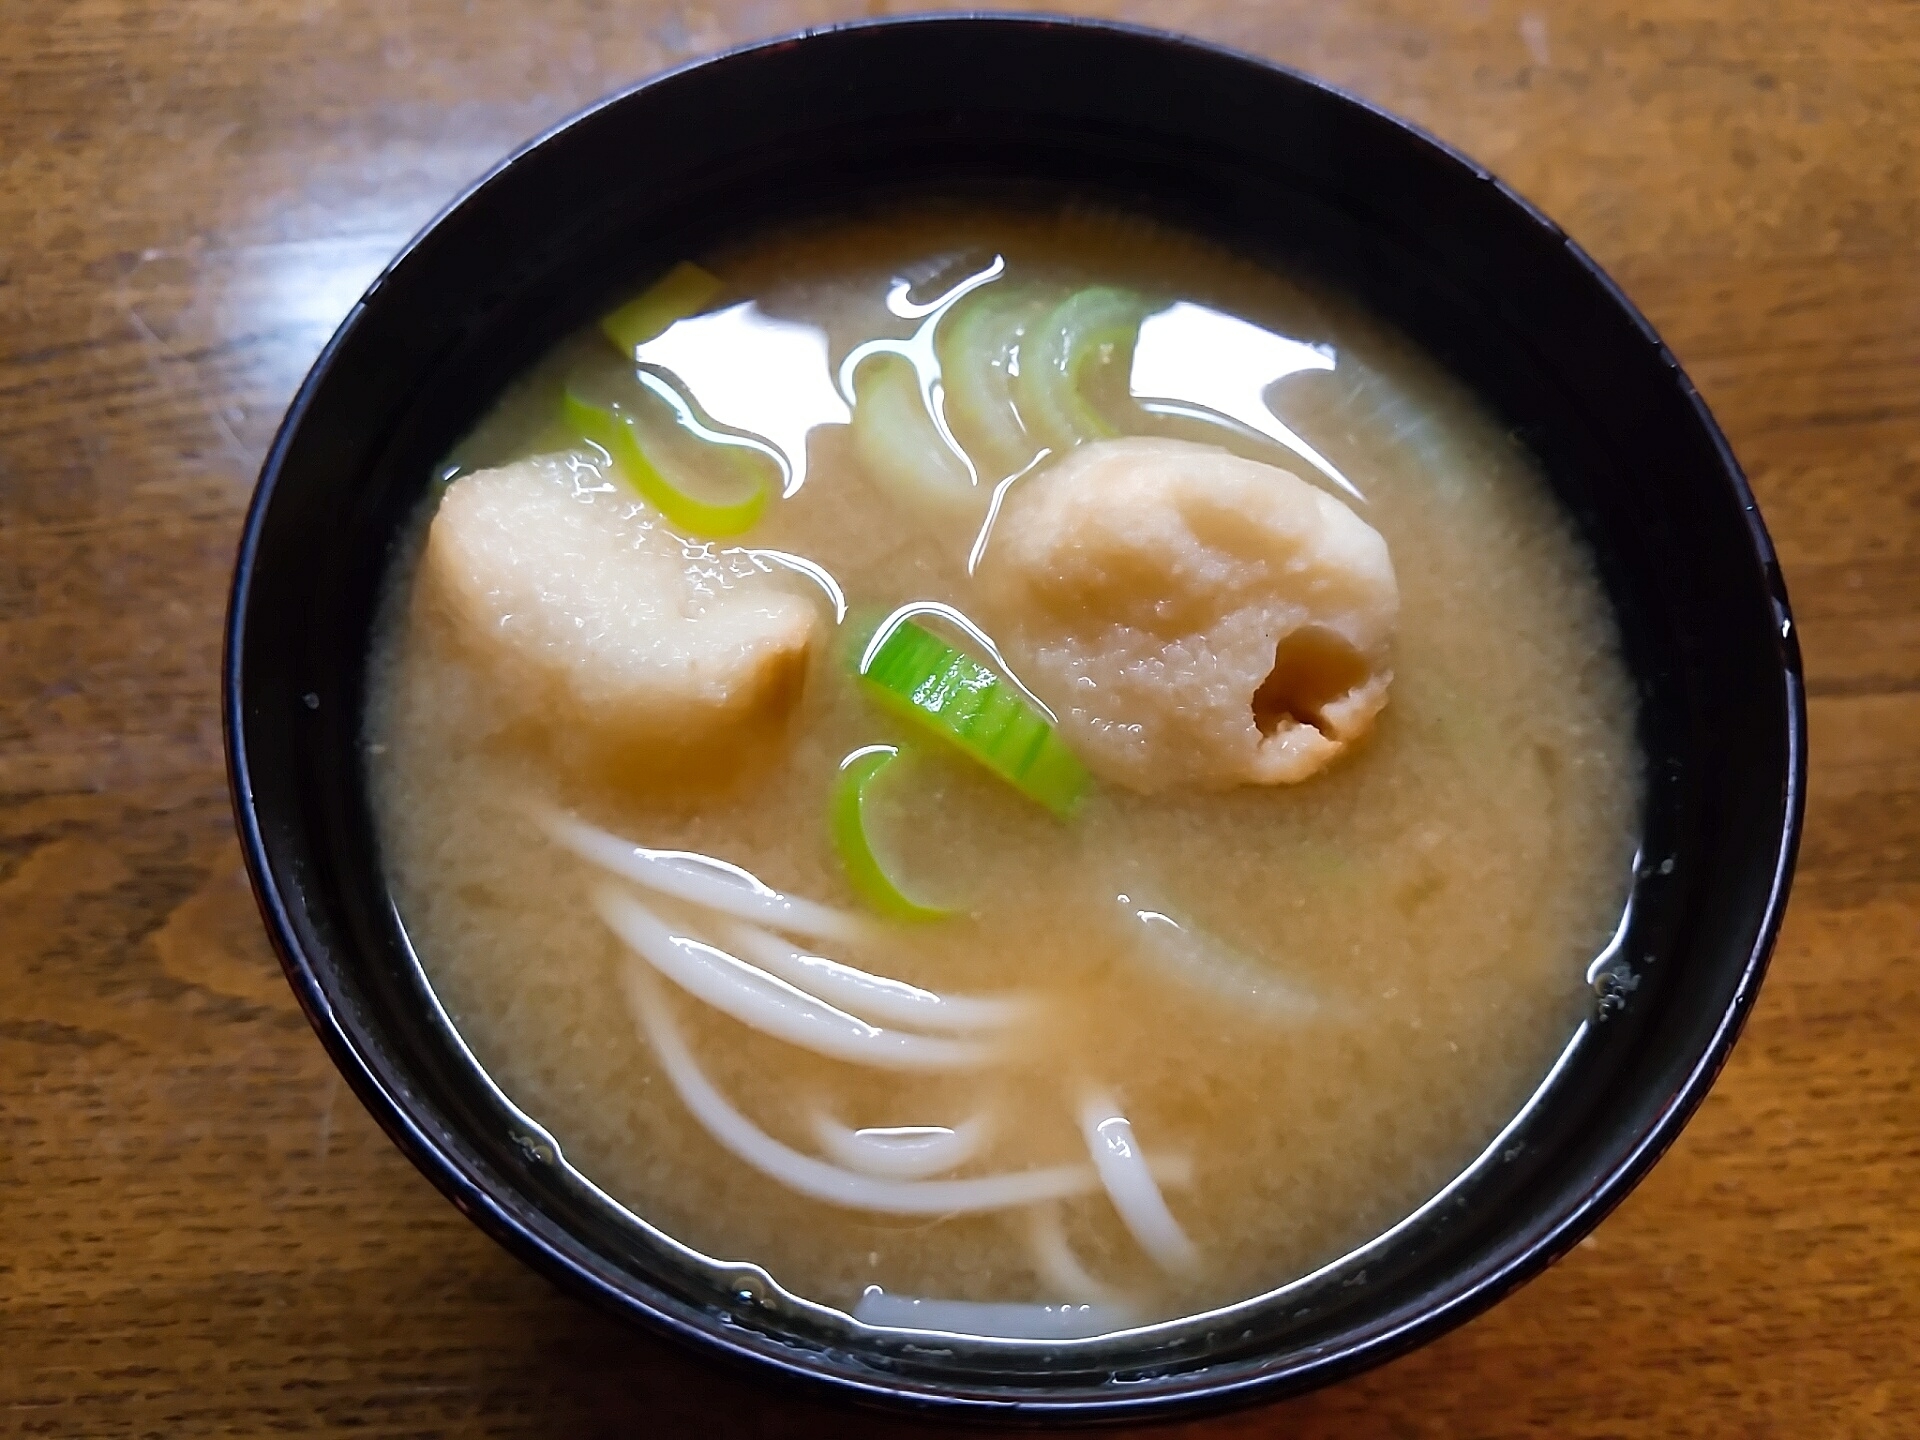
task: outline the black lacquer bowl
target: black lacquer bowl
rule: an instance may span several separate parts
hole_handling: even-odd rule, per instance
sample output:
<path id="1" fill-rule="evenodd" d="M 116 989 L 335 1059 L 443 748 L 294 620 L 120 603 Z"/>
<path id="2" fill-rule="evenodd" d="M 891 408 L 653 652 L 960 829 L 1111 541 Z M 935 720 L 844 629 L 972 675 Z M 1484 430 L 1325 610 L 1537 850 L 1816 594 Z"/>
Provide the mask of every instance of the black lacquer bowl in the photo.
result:
<path id="1" fill-rule="evenodd" d="M 1032 1422 L 1108 1420 L 1187 1412 L 1298 1392 L 1378 1363 L 1469 1318 L 1568 1250 L 1643 1176 L 1708 1090 L 1751 1004 L 1781 915 L 1801 819 L 1806 733 L 1800 662 L 1779 571 L 1744 478 L 1697 394 L 1645 321 L 1575 245 L 1491 176 L 1411 127 L 1305 76 L 1178 38 L 1086 22 L 970 17 L 859 24 L 749 48 L 647 82 L 584 113 L 505 162 L 407 247 L 355 307 L 302 386 L 266 461 L 239 551 L 226 652 L 225 718 L 232 791 L 253 883 L 290 981 L 312 1024 L 361 1099 L 409 1157 L 490 1235 L 572 1293 L 694 1347 L 855 1399 Z M 1361 1254 L 1285 1291 L 1219 1313 L 1100 1342 L 980 1344 L 869 1330 L 702 1266 L 599 1197 L 478 1070 L 424 983 L 378 866 L 358 744 L 371 619 L 396 536 L 445 452 L 513 375 L 639 277 L 741 228 L 891 194 L 931 189 L 1070 194 L 1152 212 L 1276 264 L 1304 267 L 1356 293 L 1452 365 L 1534 448 L 1598 558 L 1638 683 L 1649 783 L 1644 849 L 1628 922 L 1598 970 L 1596 1014 L 1533 1102 L 1457 1186 Z"/>

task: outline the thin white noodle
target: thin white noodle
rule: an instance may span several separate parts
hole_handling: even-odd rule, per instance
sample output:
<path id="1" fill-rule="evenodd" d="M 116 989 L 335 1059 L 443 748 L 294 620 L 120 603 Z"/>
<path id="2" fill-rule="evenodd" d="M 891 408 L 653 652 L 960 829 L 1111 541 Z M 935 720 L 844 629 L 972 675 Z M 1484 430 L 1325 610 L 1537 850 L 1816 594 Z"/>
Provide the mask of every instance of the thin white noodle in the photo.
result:
<path id="1" fill-rule="evenodd" d="M 928 1036 L 876 1027 L 718 948 L 671 931 L 651 909 L 611 885 L 597 891 L 593 901 L 603 920 L 635 954 L 685 991 L 744 1024 L 779 1039 L 834 1059 L 889 1069 L 928 1071 L 961 1069 L 982 1065 L 997 1057 L 998 1048 L 984 1041 Z"/>
<path id="2" fill-rule="evenodd" d="M 1119 1293 L 1087 1271 L 1067 1240 L 1057 1203 L 1034 1206 L 1030 1213 L 1029 1236 L 1036 1270 L 1045 1285 L 1074 1303 L 1120 1307 Z"/>
<path id="3" fill-rule="evenodd" d="M 628 999 L 677 1095 L 718 1144 L 744 1163 L 802 1195 L 833 1205 L 900 1215 L 933 1216 L 1003 1209 L 1086 1193 L 1097 1188 L 1098 1180 L 1090 1166 L 1075 1165 L 949 1180 L 901 1181 L 862 1175 L 797 1152 L 766 1134 L 731 1106 L 700 1069 L 672 1019 L 652 969 L 636 961 L 625 969 Z"/>
<path id="4" fill-rule="evenodd" d="M 803 951 L 777 935 L 747 924 L 729 924 L 719 933 L 726 944 L 744 958 L 794 985 L 864 1017 L 924 1029 L 965 1032 L 1005 1028 L 1030 1016 L 1036 1007 L 1031 1000 L 1019 997 L 946 996 Z"/>
<path id="5" fill-rule="evenodd" d="M 873 935 L 873 927 L 862 917 L 805 899 L 781 894 L 741 868 L 690 853 L 649 849 L 553 809 L 544 808 L 534 812 L 543 829 L 557 843 L 583 859 L 654 892 L 724 914 L 812 938 L 854 941 Z"/>
<path id="6" fill-rule="evenodd" d="M 1097 1336 L 1125 1328 L 1131 1321 L 1131 1313 L 1121 1308 L 1097 1305 L 1058 1305 L 937 1299 L 888 1294 L 876 1286 L 868 1288 L 854 1308 L 854 1319 L 864 1325 L 956 1335 L 1008 1339 L 1056 1340 Z"/>
<path id="7" fill-rule="evenodd" d="M 902 1127 L 893 1130 L 877 1129 L 855 1130 L 821 1112 L 812 1117 L 813 1131 L 827 1157 L 863 1174 L 906 1180 L 922 1179 L 949 1172 L 975 1158 L 992 1129 L 984 1115 L 975 1116 L 955 1127 Z"/>
<path id="8" fill-rule="evenodd" d="M 1089 1092 L 1082 1101 L 1078 1117 L 1091 1156 L 1103 1184 L 1124 1225 L 1156 1263 L 1170 1273 L 1190 1273 L 1198 1267 L 1199 1253 L 1172 1215 L 1127 1121 L 1107 1096 Z"/>

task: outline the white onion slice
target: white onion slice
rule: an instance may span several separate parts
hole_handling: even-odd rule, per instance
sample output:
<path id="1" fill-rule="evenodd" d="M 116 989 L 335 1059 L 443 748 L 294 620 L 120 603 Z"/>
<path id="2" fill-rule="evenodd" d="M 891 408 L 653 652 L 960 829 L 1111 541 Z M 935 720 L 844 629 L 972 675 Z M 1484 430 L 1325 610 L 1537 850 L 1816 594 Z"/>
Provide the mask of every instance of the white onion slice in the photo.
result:
<path id="1" fill-rule="evenodd" d="M 853 381 L 856 395 L 850 430 L 855 454 L 871 476 L 889 485 L 893 491 L 932 510 L 970 519 L 979 512 L 981 499 L 972 465 L 959 446 L 949 443 L 938 415 L 938 389 L 932 411 L 923 400 L 923 381 L 913 361 L 887 351 L 871 357 L 878 362 L 861 366 Z"/>
<path id="2" fill-rule="evenodd" d="M 742 868 L 695 853 L 649 849 L 551 808 L 535 811 L 544 831 L 557 843 L 587 861 L 662 895 L 810 938 L 852 941 L 873 935 L 874 927 L 860 916 L 802 898 L 782 895 Z"/>
<path id="3" fill-rule="evenodd" d="M 1160 972 L 1229 1006 L 1242 1016 L 1269 1022 L 1295 1022 L 1313 1019 L 1325 1009 L 1315 995 L 1190 924 L 1185 924 L 1160 911 L 1142 907 L 1125 893 L 1116 897 L 1141 924 L 1145 947 Z"/>
<path id="4" fill-rule="evenodd" d="M 1079 1113 L 1081 1128 L 1100 1179 L 1125 1226 L 1156 1263 L 1170 1273 L 1189 1273 L 1198 1267 L 1199 1253 L 1171 1213 L 1134 1136 L 1129 1122 L 1105 1095 L 1090 1093 L 1083 1099 Z"/>
<path id="5" fill-rule="evenodd" d="M 868 1288 L 854 1308 L 854 1320 L 871 1326 L 1003 1339 L 1057 1340 L 1093 1337 L 1125 1328 L 1131 1321 L 1130 1313 L 1117 1307 L 1077 1304 L 1036 1304 L 923 1298 L 887 1293 L 876 1286 Z"/>
<path id="6" fill-rule="evenodd" d="M 813 1116 L 813 1130 L 824 1152 L 837 1163 L 865 1174 L 898 1179 L 920 1179 L 952 1171 L 978 1155 L 992 1127 L 984 1115 L 975 1116 L 956 1127 L 903 1127 L 855 1130 L 820 1112 Z"/>
<path id="7" fill-rule="evenodd" d="M 931 1036 L 878 1028 L 720 949 L 672 932 L 650 908 L 610 885 L 596 892 L 595 905 L 604 920 L 633 952 L 677 986 L 738 1021 L 764 1033 L 834 1059 L 891 1069 L 931 1071 L 976 1067 L 996 1058 L 999 1048 L 985 1041 Z"/>
<path id="8" fill-rule="evenodd" d="M 725 943 L 741 956 L 786 981 L 863 1017 L 925 1029 L 966 1032 L 1003 1028 L 1029 1017 L 1037 1007 L 1029 998 L 947 996 L 805 952 L 766 930 L 743 924 L 731 924 L 721 933 Z"/>
<path id="9" fill-rule="evenodd" d="M 676 1093 L 716 1142 L 746 1164 L 804 1196 L 829 1204 L 899 1215 L 934 1216 L 1004 1209 L 1091 1192 L 1100 1183 L 1090 1166 L 1074 1165 L 948 1180 L 902 1181 L 859 1174 L 793 1150 L 765 1133 L 731 1106 L 700 1069 L 671 1017 L 652 970 L 636 961 L 626 968 L 628 998 Z"/>
<path id="10" fill-rule="evenodd" d="M 1043 1283 L 1051 1290 L 1078 1304 L 1120 1306 L 1118 1292 L 1088 1272 L 1068 1243 L 1057 1204 L 1035 1206 L 1029 1216 L 1029 1237 L 1036 1269 Z"/>

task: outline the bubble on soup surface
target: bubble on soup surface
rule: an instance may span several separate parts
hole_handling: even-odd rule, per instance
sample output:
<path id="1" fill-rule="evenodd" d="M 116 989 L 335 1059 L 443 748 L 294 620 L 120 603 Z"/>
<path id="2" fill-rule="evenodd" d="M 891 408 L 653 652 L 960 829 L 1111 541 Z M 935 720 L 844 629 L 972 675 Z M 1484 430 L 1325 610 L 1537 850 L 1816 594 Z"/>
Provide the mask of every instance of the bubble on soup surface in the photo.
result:
<path id="1" fill-rule="evenodd" d="M 1387 699 L 1400 598 L 1383 537 L 1339 500 L 1288 472 L 1209 446 L 1168 439 L 1129 438 L 1088 444 L 1011 490 L 981 568 L 1003 636 L 1033 688 L 1057 712 L 1066 737 L 1095 774 L 1138 791 L 1298 782 L 1320 771 L 1368 732 Z"/>
<path id="2" fill-rule="evenodd" d="M 537 723 L 564 741 L 563 750 L 599 756 L 652 749 L 677 753 L 725 743 L 783 718 L 798 696 L 818 622 L 815 606 L 707 546 L 683 541 L 663 529 L 660 517 L 577 454 L 536 457 L 465 476 L 449 487 L 429 528 L 420 590 L 433 614 L 445 618 L 499 699 L 504 720 Z"/>

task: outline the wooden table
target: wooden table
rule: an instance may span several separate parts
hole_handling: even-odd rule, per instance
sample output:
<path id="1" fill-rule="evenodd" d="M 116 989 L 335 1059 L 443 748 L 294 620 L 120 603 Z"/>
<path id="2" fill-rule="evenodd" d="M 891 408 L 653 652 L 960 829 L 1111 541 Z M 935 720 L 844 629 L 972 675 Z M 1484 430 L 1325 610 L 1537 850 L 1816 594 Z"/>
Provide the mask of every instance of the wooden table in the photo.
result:
<path id="1" fill-rule="evenodd" d="M 905 1427 L 777 1400 L 609 1327 L 512 1262 L 435 1195 L 360 1111 L 291 1004 L 247 895 L 223 789 L 215 676 L 231 549 L 258 463 L 287 398 L 332 327 L 388 255 L 470 177 L 522 139 L 625 80 L 735 41 L 849 13 L 833 0 L 698 4 L 420 0 L 8 0 L 0 26 L 0 940 L 0 1432 L 36 1435 L 362 1433 L 904 1435 Z M 1649 1181 L 1569 1260 L 1479 1321 L 1381 1372 L 1289 1405 L 1178 1433 L 1198 1435 L 1920 1435 L 1920 1394 L 1920 558 L 1920 6 L 1895 0 L 1652 0 L 1639 6 L 1412 0 L 1260 4 L 1173 0 L 1089 8 L 1191 30 L 1322 74 L 1433 128 L 1545 206 L 1626 286 L 1690 367 L 1748 467 L 1789 573 L 1814 697 L 1812 802 L 1792 911 L 1750 1030 L 1701 1115 Z"/>

